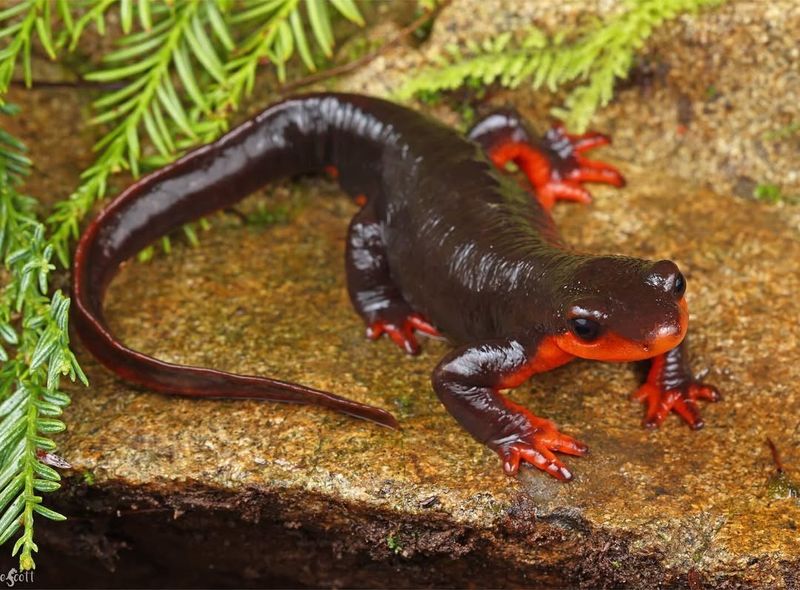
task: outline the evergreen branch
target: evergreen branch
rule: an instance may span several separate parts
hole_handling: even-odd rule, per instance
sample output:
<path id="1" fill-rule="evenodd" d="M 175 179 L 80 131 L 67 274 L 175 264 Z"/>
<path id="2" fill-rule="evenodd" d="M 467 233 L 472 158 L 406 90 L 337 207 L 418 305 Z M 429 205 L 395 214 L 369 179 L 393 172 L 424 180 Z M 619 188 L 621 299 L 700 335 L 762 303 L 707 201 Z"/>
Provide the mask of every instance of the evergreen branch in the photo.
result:
<path id="1" fill-rule="evenodd" d="M 466 58 L 458 47 L 449 47 L 449 57 L 441 60 L 437 67 L 426 70 L 403 85 L 397 93 L 398 98 L 407 99 L 415 95 L 428 95 L 470 84 L 489 85 L 495 83 L 513 89 L 528 81 L 535 90 L 545 87 L 552 92 L 577 81 L 579 85 L 569 92 L 562 108 L 554 109 L 553 114 L 561 118 L 575 131 L 584 131 L 595 112 L 611 100 L 616 80 L 627 76 L 636 52 L 641 49 L 654 30 L 666 21 L 702 8 L 719 5 L 726 0 L 628 0 L 626 11 L 607 20 L 596 24 L 573 41 L 567 41 L 560 35 L 550 38 L 536 28 L 529 29 L 521 40 L 515 40 L 510 32 L 506 32 L 481 44 L 467 43 L 469 54 Z"/>
<path id="2" fill-rule="evenodd" d="M 144 130 L 158 151 L 168 160 L 176 158 L 176 136 L 179 132 L 194 141 L 198 139 L 200 127 L 192 124 L 172 82 L 174 70 L 178 71 L 191 98 L 201 105 L 203 100 L 192 83 L 194 76 L 187 55 L 193 49 L 189 39 L 191 28 L 196 26 L 199 14 L 215 4 L 199 0 L 188 0 L 176 3 L 168 10 L 158 10 L 160 18 L 150 30 L 125 36 L 118 43 L 120 49 L 105 56 L 104 63 L 109 67 L 87 74 L 86 79 L 99 82 L 122 82 L 122 87 L 97 99 L 92 105 L 101 112 L 90 121 L 95 124 L 115 124 L 111 131 L 101 138 L 94 148 L 100 153 L 94 164 L 81 175 L 81 183 L 67 200 L 57 203 L 48 223 L 52 229 L 52 239 L 57 256 L 64 266 L 68 266 L 70 241 L 78 236 L 79 224 L 95 202 L 105 196 L 109 177 L 116 172 L 128 169 L 137 177 L 142 159 L 141 135 Z M 107 0 L 102 0 L 95 6 L 102 9 Z M 204 54 L 204 60 L 213 59 Z"/>
<path id="3" fill-rule="evenodd" d="M 70 43 L 69 48 L 71 51 L 75 49 L 82 34 L 90 23 L 94 22 L 97 30 L 100 35 L 104 35 L 106 31 L 105 22 L 105 14 L 118 0 L 94 0 L 89 7 L 75 23 L 70 32 Z"/>
<path id="4" fill-rule="evenodd" d="M 0 11 L 0 42 L 6 44 L 0 52 L 0 95 L 5 94 L 10 84 L 17 61 L 21 57 L 25 82 L 28 87 L 32 81 L 31 58 L 32 41 L 35 32 L 39 42 L 51 59 L 56 59 L 56 44 L 53 37 L 52 19 L 54 5 L 62 16 L 65 27 L 69 28 L 72 24 L 69 12 L 68 0 L 57 0 L 55 4 L 50 0 L 22 0 L 16 4 Z"/>
<path id="5" fill-rule="evenodd" d="M 80 185 L 67 200 L 58 203 L 48 221 L 56 254 L 63 265 L 68 265 L 70 241 L 77 237 L 80 221 L 106 193 L 110 177 L 118 171 L 127 170 L 138 177 L 142 166 L 164 165 L 192 147 L 212 141 L 227 129 L 230 116 L 252 90 L 258 69 L 265 61 L 273 64 L 280 80 L 285 79 L 287 62 L 297 53 L 308 68 L 316 67 L 305 31 L 300 0 L 251 0 L 233 8 L 227 3 L 202 0 L 177 0 L 169 6 L 142 0 L 134 4 L 128 0 L 120 0 L 122 27 L 135 28 L 137 14 L 141 25 L 151 26 L 125 35 L 116 42 L 119 48 L 103 57 L 104 68 L 86 75 L 88 81 L 119 83 L 120 87 L 102 96 L 92 104 L 97 114 L 91 122 L 97 125 L 110 125 L 111 129 L 95 146 L 98 155 L 94 164 L 82 174 Z M 325 53 L 331 53 L 333 40 L 326 0 L 304 0 L 303 6 L 318 46 Z M 100 22 L 114 0 L 93 0 L 94 4 L 76 23 L 73 29 L 73 43 L 91 21 Z M 337 0 L 331 3 L 340 14 L 359 24 L 364 21 L 352 0 Z"/>
<path id="6" fill-rule="evenodd" d="M 26 149 L 23 143 L 0 127 L 0 159 L 7 178 L 7 182 L 15 185 L 21 183 L 22 179 L 30 173 L 31 162 L 25 154 Z M 0 115 L 15 115 L 19 109 L 14 105 L 6 103 L 0 103 Z M 3 240 L 0 238 L 0 251 L 2 251 Z M 0 217 L 0 227 L 2 227 L 2 217 Z"/>
<path id="7" fill-rule="evenodd" d="M 328 80 L 334 77 L 346 74 L 366 65 L 385 53 L 397 44 L 434 20 L 437 14 L 450 4 L 452 0 L 431 0 L 427 3 L 420 0 L 423 10 L 418 17 L 384 42 L 381 46 L 370 52 L 346 63 L 332 67 L 320 72 L 314 72 L 306 76 L 287 83 L 280 88 L 280 92 L 285 95 L 294 92 L 299 89 Z M 429 9 L 427 4 L 432 4 Z"/>
<path id="8" fill-rule="evenodd" d="M 364 21 L 353 0 L 255 0 L 245 4 L 243 10 L 231 13 L 230 20 L 232 24 L 246 27 L 253 24 L 236 51 L 232 52 L 230 60 L 226 64 L 226 81 L 211 86 L 207 93 L 217 116 L 224 117 L 237 108 L 243 97 L 251 93 L 258 70 L 265 63 L 273 63 L 280 83 L 286 82 L 286 65 L 297 54 L 308 71 L 315 72 L 318 65 L 313 56 L 313 43 L 309 40 L 304 23 L 309 22 L 313 40 L 319 50 L 327 57 L 331 57 L 334 42 L 327 5 L 333 6 L 338 13 L 357 25 L 363 25 Z"/>
<path id="9" fill-rule="evenodd" d="M 10 150 L 0 148 L 0 257 L 10 278 L 0 295 L 0 454 L 0 544 L 5 543 L 21 528 L 22 532 L 11 553 L 20 555 L 20 569 L 34 569 L 33 552 L 38 550 L 34 537 L 34 514 L 55 520 L 64 520 L 63 516 L 43 506 L 41 493 L 56 491 L 60 486 L 60 475 L 48 465 L 69 466 L 52 453 L 57 447 L 48 435 L 64 430 L 64 424 L 58 418 L 70 400 L 58 387 L 62 374 L 86 383 L 86 378 L 69 348 L 68 320 L 69 300 L 59 291 L 48 297 L 48 277 L 54 267 L 51 263 L 53 248 L 45 238 L 45 227 L 35 216 L 36 201 L 19 193 L 17 188 L 29 165 L 20 142 L 6 133 L 0 139 Z M 0 108 L 5 114 L 14 112 L 7 104 Z"/>
<path id="10" fill-rule="evenodd" d="M 53 254 L 66 266 L 70 241 L 78 235 L 79 222 L 106 193 L 111 176 L 125 168 L 137 176 L 143 165 L 171 161 L 185 150 L 218 137 L 227 127 L 231 112 L 252 89 L 258 67 L 268 60 L 277 68 L 279 78 L 284 80 L 286 64 L 296 52 L 309 69 L 316 67 L 305 29 L 306 18 L 319 50 L 330 56 L 333 40 L 326 0 L 258 0 L 237 4 L 236 12 L 229 1 L 184 0 L 161 4 L 150 0 L 89 0 L 74 4 L 67 0 L 26 0 L 0 13 L 0 95 L 5 91 L 18 62 L 22 61 L 26 86 L 31 84 L 31 43 L 36 38 L 51 58 L 69 41 L 72 49 L 92 22 L 102 34 L 109 11 L 118 9 L 123 33 L 116 50 L 104 56 L 102 68 L 86 76 L 87 80 L 114 84 L 92 104 L 97 115 L 90 122 L 110 129 L 96 144 L 97 157 L 70 198 L 57 204 L 47 222 L 49 237 L 35 213 L 37 202 L 17 190 L 30 165 L 20 141 L 0 130 L 0 255 L 8 280 L 0 292 L 0 545 L 22 530 L 12 552 L 19 555 L 21 569 L 34 568 L 34 520 L 37 515 L 61 521 L 65 517 L 43 506 L 41 494 L 59 489 L 60 476 L 51 466 L 69 467 L 53 453 L 56 445 L 48 436 L 66 428 L 58 418 L 70 399 L 59 387 L 61 376 L 87 382 L 69 346 L 68 318 L 69 300 L 59 291 L 48 297 Z M 347 18 L 361 25 L 361 16 L 352 0 L 331 0 L 331 6 Z M 191 225 L 183 229 L 190 243 L 197 239 Z M 60 36 L 54 39 L 52 23 L 60 19 Z M 0 103 L 0 112 L 11 115 L 13 108 Z"/>

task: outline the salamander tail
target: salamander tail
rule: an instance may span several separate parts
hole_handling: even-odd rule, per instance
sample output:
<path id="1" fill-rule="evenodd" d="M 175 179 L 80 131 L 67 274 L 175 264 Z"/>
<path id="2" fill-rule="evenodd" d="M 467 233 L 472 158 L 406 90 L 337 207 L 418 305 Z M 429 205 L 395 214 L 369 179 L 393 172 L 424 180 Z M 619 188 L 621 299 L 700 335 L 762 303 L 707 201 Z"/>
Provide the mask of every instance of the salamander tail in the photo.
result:
<path id="1" fill-rule="evenodd" d="M 103 364 L 125 380 L 161 393 L 206 398 L 246 398 L 322 406 L 396 429 L 398 422 L 386 411 L 305 386 L 264 377 L 248 376 L 163 362 L 126 347 L 108 329 L 103 316 L 103 296 L 119 265 L 156 239 L 195 219 L 232 205 L 269 181 L 299 173 L 321 169 L 325 159 L 325 126 L 318 125 L 324 106 L 324 100 L 310 96 L 285 101 L 270 108 L 213 143 L 195 150 L 174 163 L 138 181 L 121 194 L 93 221 L 82 235 L 76 251 L 73 272 L 74 324 L 85 346 Z"/>

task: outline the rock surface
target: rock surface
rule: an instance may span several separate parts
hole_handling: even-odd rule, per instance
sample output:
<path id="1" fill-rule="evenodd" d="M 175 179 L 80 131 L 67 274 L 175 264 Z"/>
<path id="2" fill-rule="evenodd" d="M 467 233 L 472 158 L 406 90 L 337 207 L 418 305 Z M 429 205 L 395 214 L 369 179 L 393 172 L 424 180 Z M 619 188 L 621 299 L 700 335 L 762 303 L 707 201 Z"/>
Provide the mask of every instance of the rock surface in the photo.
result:
<path id="1" fill-rule="evenodd" d="M 725 401 L 702 408 L 707 428 L 692 433 L 673 416 L 654 434 L 639 427 L 643 409 L 628 397 L 639 381 L 631 366 L 577 362 L 534 379 L 511 396 L 591 446 L 589 457 L 567 460 L 577 478 L 566 486 L 529 469 L 513 480 L 503 475 L 497 457 L 464 434 L 431 393 L 428 375 L 448 345 L 428 339 L 421 357 L 405 357 L 389 342 L 368 343 L 346 297 L 342 264 L 345 228 L 356 207 L 326 181 L 305 181 L 264 191 L 267 201 L 283 203 L 293 212 L 290 224 L 245 227 L 230 215 L 217 216 L 198 247 L 179 246 L 147 263 L 129 262 L 112 286 L 106 312 L 115 331 L 132 347 L 166 360 L 295 380 L 388 408 L 402 420 L 402 431 L 393 432 L 317 409 L 264 403 L 169 399 L 124 385 L 83 353 L 79 356 L 93 386 L 72 389 L 74 402 L 65 417 L 71 428 L 58 442 L 75 471 L 60 501 L 72 518 L 67 524 L 42 526 L 41 580 L 60 572 L 86 584 L 170 585 L 483 586 L 729 587 L 800 588 L 800 504 L 777 490 L 766 438 L 777 444 L 790 477 L 800 478 L 800 325 L 797 316 L 800 209 L 746 201 L 732 194 L 736 174 L 761 179 L 776 169 L 798 171 L 797 151 L 786 150 L 763 170 L 745 155 L 732 175 L 715 167 L 721 147 L 756 140 L 763 127 L 744 128 L 721 115 L 707 126 L 691 123 L 681 138 L 668 133 L 692 53 L 728 52 L 714 85 L 751 94 L 761 92 L 760 82 L 735 76 L 741 44 L 725 49 L 740 23 L 765 30 L 798 22 L 796 13 L 742 17 L 754 5 L 740 2 L 693 24 L 680 22 L 678 31 L 705 35 L 704 46 L 682 47 L 684 37 L 660 36 L 659 52 L 676 60 L 669 77 L 646 101 L 629 89 L 598 120 L 620 140 L 601 155 L 617 161 L 630 182 L 625 190 L 596 189 L 593 207 L 560 206 L 555 214 L 568 241 L 584 250 L 674 259 L 687 274 L 694 366 L 724 391 Z M 75 153 L 89 153 L 75 116 L 77 98 L 39 92 L 14 96 L 23 106 L 35 102 L 39 110 L 20 133 L 47 174 L 34 182 L 31 192 L 66 191 L 84 162 L 69 164 Z M 475 4 L 459 1 L 443 14 L 432 41 L 453 28 L 446 25 Z M 348 82 L 389 77 L 391 63 L 376 61 Z M 528 94 L 500 95 L 495 100 L 512 100 L 528 113 Z M 769 120 L 770 114 L 748 107 L 741 112 Z M 778 109 L 788 101 L 779 96 L 764 107 Z M 748 53 L 768 60 L 763 49 Z M 704 187 L 711 177 L 717 192 Z"/>
<path id="2" fill-rule="evenodd" d="M 797 155 L 800 148 L 800 48 L 796 42 L 800 35 L 800 4 L 792 0 L 730 0 L 721 7 L 668 22 L 649 39 L 628 79 L 619 83 L 614 103 L 599 113 L 592 124 L 613 133 L 617 156 L 688 179 L 721 192 L 751 198 L 758 186 L 775 185 L 789 200 L 800 201 L 800 169 Z M 356 73 L 345 83 L 349 89 L 390 96 L 411 75 L 447 55 L 450 46 L 465 47 L 466 41 L 490 38 L 504 32 L 525 31 L 532 23 L 550 35 L 590 21 L 597 16 L 608 18 L 626 9 L 623 0 L 599 0 L 595 2 L 508 2 L 504 0 L 456 0 L 441 12 L 429 41 L 420 50 L 401 46 Z M 524 87 L 515 93 L 490 91 L 490 103 L 512 103 L 537 114 L 541 120 L 563 97 L 525 91 Z M 443 114 L 454 124 L 457 118 Z"/>
<path id="3" fill-rule="evenodd" d="M 554 420 L 591 446 L 591 456 L 568 461 L 578 477 L 567 486 L 530 470 L 515 480 L 503 476 L 497 457 L 464 435 L 432 394 L 427 376 L 447 346 L 430 340 L 419 358 L 403 357 L 390 342 L 368 343 L 346 297 L 342 268 L 344 230 L 355 207 L 331 187 L 314 184 L 302 187 L 314 201 L 288 226 L 244 230 L 231 220 L 216 224 L 197 248 L 182 247 L 149 263 L 130 262 L 112 286 L 106 312 L 116 332 L 134 348 L 166 360 L 297 380 L 387 408 L 399 415 L 404 429 L 396 433 L 317 409 L 261 403 L 180 400 L 139 392 L 121 383 L 83 354 L 81 360 L 93 385 L 90 392 L 76 390 L 62 447 L 77 470 L 91 472 L 97 485 L 115 485 L 166 497 L 158 502 L 185 512 L 200 497 L 227 496 L 217 507 L 263 494 L 292 497 L 302 506 L 307 493 L 321 508 L 306 514 L 325 523 L 342 518 L 328 512 L 346 509 L 355 523 L 368 524 L 370 514 L 390 514 L 371 551 L 385 559 L 395 552 L 408 559 L 441 551 L 476 560 L 471 542 L 460 543 L 453 529 L 492 536 L 493 551 L 522 568 L 559 565 L 566 581 L 580 580 L 588 559 L 606 563 L 603 581 L 645 586 L 652 575 L 682 575 L 694 568 L 715 585 L 728 578 L 792 587 L 790 573 L 800 566 L 797 538 L 800 510 L 795 499 L 771 497 L 768 481 L 774 471 L 766 445 L 767 436 L 777 443 L 789 468 L 800 463 L 798 428 L 798 325 L 795 318 L 800 243 L 783 210 L 719 196 L 623 163 L 631 184 L 623 191 L 596 190 L 595 207 L 563 207 L 559 214 L 565 234 L 582 249 L 675 259 L 688 275 L 694 364 L 725 392 L 725 402 L 703 408 L 707 428 L 693 433 L 673 417 L 655 434 L 640 428 L 641 407 L 627 398 L 638 382 L 629 366 L 578 362 L 535 379 L 512 394 L 515 400 Z M 445 530 L 445 537 L 431 548 L 431 521 Z M 394 529 L 394 518 L 411 526 Z"/>

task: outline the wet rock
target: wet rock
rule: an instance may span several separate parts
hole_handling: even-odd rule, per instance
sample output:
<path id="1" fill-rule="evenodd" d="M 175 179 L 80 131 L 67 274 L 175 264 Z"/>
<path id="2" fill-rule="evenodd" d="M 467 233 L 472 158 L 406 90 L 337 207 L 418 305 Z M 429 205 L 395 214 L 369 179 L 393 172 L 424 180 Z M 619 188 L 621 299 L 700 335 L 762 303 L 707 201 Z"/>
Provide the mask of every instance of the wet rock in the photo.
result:
<path id="1" fill-rule="evenodd" d="M 79 579 L 87 586 L 123 579 L 130 584 L 377 586 L 480 586 L 687 587 L 798 588 L 800 505 L 791 494 L 776 494 L 767 437 L 779 446 L 788 478 L 800 479 L 800 325 L 797 310 L 800 210 L 739 199 L 731 193 L 738 179 L 795 183 L 796 153 L 753 143 L 778 120 L 796 120 L 796 48 L 788 47 L 798 20 L 795 4 L 739 2 L 695 20 L 683 19 L 658 35 L 653 52 L 668 63 L 644 101 L 636 88 L 627 89 L 598 119 L 598 126 L 613 130 L 617 142 L 602 155 L 616 159 L 630 182 L 624 190 L 596 188 L 592 207 L 559 206 L 555 215 L 568 241 L 583 250 L 675 259 L 687 276 L 694 364 L 725 392 L 724 402 L 702 407 L 706 428 L 693 433 L 672 416 L 657 433 L 641 429 L 642 408 L 628 397 L 639 381 L 630 366 L 577 362 L 538 377 L 513 392 L 512 397 L 590 445 L 591 455 L 567 460 L 577 478 L 566 486 L 530 469 L 514 480 L 503 476 L 497 456 L 471 440 L 446 413 L 430 390 L 429 373 L 448 346 L 428 339 L 421 357 L 404 357 L 390 342 L 369 343 L 345 293 L 343 267 L 344 231 L 356 207 L 333 186 L 322 180 L 270 188 L 244 206 L 255 207 L 258 199 L 289 204 L 289 224 L 243 226 L 238 216 L 217 216 L 196 249 L 180 244 L 148 263 L 130 261 L 112 285 L 106 313 L 114 330 L 132 347 L 162 359 L 295 380 L 392 410 L 402 421 L 402 431 L 389 431 L 320 409 L 253 402 L 198 401 L 163 397 L 123 384 L 77 348 L 92 388 L 75 388 L 59 447 L 75 468 L 59 501 L 70 522 L 40 526 L 42 579 Z M 43 137 L 33 128 L 26 137 L 42 174 L 32 182 L 37 194 L 66 192 L 84 161 L 67 164 L 73 153 L 83 153 L 74 114 L 60 127 L 52 123 L 73 97 L 47 98 L 37 92 L 14 97 L 36 102 Z M 490 26 L 500 12 L 485 2 L 454 2 L 434 29 L 432 45 L 464 33 L 463 26 Z M 389 88 L 405 68 L 424 63 L 426 47 L 383 56 L 347 82 L 352 90 L 368 79 Z M 568 8 L 541 10 L 542 3 L 519 3 L 518 26 L 524 26 L 534 5 L 545 26 L 554 26 Z M 678 99 L 692 116 L 683 135 L 674 134 Z M 534 114 L 530 94 L 496 96 Z M 710 71 L 719 97 L 707 97 Z M 618 10 L 617 2 L 600 2 L 601 11 Z M 58 140 L 75 149 L 51 150 Z M 475 18 L 476 3 L 487 18 Z"/>
<path id="2" fill-rule="evenodd" d="M 597 189 L 594 207 L 562 206 L 557 213 L 567 238 L 583 249 L 673 258 L 688 274 L 695 366 L 726 393 L 724 402 L 703 408 L 707 428 L 693 433 L 673 417 L 655 434 L 640 428 L 642 409 L 628 398 L 638 382 L 629 366 L 578 362 L 538 378 L 513 393 L 514 399 L 550 418 L 592 446 L 588 458 L 568 460 L 578 477 L 567 486 L 528 469 L 516 480 L 503 476 L 497 457 L 467 437 L 437 402 L 427 375 L 448 346 L 429 340 L 421 357 L 404 357 L 388 342 L 369 343 L 347 300 L 342 269 L 345 227 L 355 207 L 330 184 L 309 182 L 301 186 L 311 201 L 289 225 L 243 229 L 237 219 L 219 218 L 197 248 L 182 246 L 148 263 L 130 262 L 112 286 L 106 312 L 115 331 L 132 347 L 166 360 L 296 380 L 386 408 L 402 416 L 402 431 L 393 432 L 314 408 L 261 403 L 172 399 L 139 391 L 120 382 L 84 354 L 80 357 L 92 383 L 91 391 L 73 390 L 74 402 L 67 417 L 71 427 L 60 443 L 78 473 L 91 473 L 95 483 L 85 494 L 109 494 L 107 501 L 126 507 L 127 497 L 145 498 L 165 513 L 202 511 L 229 519 L 246 518 L 253 532 L 282 523 L 302 535 L 325 528 L 317 551 L 364 546 L 385 567 L 414 567 L 452 554 L 544 582 L 648 586 L 654 580 L 680 580 L 693 568 L 711 582 L 783 580 L 786 564 L 800 565 L 796 540 L 800 509 L 794 499 L 775 499 L 767 486 L 774 469 L 765 442 L 769 435 L 781 448 L 788 471 L 800 462 L 798 430 L 798 324 L 785 319 L 794 316 L 800 241 L 780 209 L 715 194 L 626 163 L 629 187 L 621 191 Z M 364 578 L 346 576 L 333 560 L 326 571 L 294 572 L 302 584 L 339 579 L 346 585 L 379 581 L 380 570 Z M 81 506 L 80 483 L 75 483 L 72 511 Z M 417 583 L 438 583 L 443 580 L 418 573 Z"/>
<path id="3" fill-rule="evenodd" d="M 791 0 L 768 2 L 733 0 L 718 8 L 674 20 L 655 32 L 638 62 L 654 73 L 643 77 L 634 70 L 632 79 L 620 82 L 616 99 L 595 118 L 593 125 L 613 132 L 618 157 L 667 170 L 673 175 L 729 194 L 741 176 L 750 176 L 759 184 L 776 184 L 788 198 L 800 198 L 800 76 L 800 50 L 796 41 L 800 35 L 800 4 Z M 467 40 L 490 38 L 504 32 L 524 31 L 532 23 L 550 34 L 590 22 L 594 16 L 609 18 L 623 10 L 626 4 L 619 0 L 591 2 L 517 2 L 512 6 L 502 0 L 456 0 L 442 11 L 428 43 L 420 50 L 401 46 L 351 76 L 348 88 L 389 95 L 408 77 L 446 55 L 448 46 L 465 47 Z M 547 117 L 548 108 L 559 104 L 559 98 L 548 93 L 526 91 L 524 85 L 520 92 L 491 92 L 494 105 L 512 103 L 536 118 Z"/>

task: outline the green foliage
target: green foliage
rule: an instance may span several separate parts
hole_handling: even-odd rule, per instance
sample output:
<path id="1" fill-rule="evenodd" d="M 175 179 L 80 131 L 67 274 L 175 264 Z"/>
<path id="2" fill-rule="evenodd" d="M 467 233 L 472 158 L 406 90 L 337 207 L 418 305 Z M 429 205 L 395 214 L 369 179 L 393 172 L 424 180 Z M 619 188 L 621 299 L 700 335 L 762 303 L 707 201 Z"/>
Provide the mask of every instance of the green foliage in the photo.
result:
<path id="1" fill-rule="evenodd" d="M 90 471 L 85 471 L 82 476 L 82 480 L 87 486 L 91 486 L 95 484 L 96 482 L 96 478 L 94 473 Z"/>
<path id="2" fill-rule="evenodd" d="M 0 169 L 4 174 L 4 183 L 11 185 L 19 185 L 25 177 L 29 174 L 31 163 L 29 159 L 25 156 L 26 149 L 23 143 L 0 127 Z M 19 109 L 15 105 L 0 103 L 0 115 L 4 115 L 8 116 L 17 114 Z"/>
<path id="3" fill-rule="evenodd" d="M 266 227 L 278 224 L 284 224 L 288 222 L 291 216 L 291 211 L 288 205 L 282 204 L 272 205 L 260 201 L 254 211 L 246 215 L 246 221 L 249 225 L 257 227 Z"/>
<path id="4" fill-rule="evenodd" d="M 776 203 L 782 201 L 783 197 L 781 189 L 777 185 L 768 183 L 756 185 L 752 195 L 757 199 L 771 203 Z"/>
<path id="5" fill-rule="evenodd" d="M 800 121 L 794 121 L 792 122 L 770 131 L 764 134 L 763 138 L 768 141 L 780 141 L 790 139 L 800 134 Z"/>
<path id="6" fill-rule="evenodd" d="M 784 471 L 780 471 L 770 477 L 767 484 L 769 496 L 774 499 L 779 500 L 793 499 L 800 503 L 800 486 L 794 481 Z"/>
<path id="7" fill-rule="evenodd" d="M 122 33 L 113 51 L 104 55 L 98 68 L 85 77 L 105 89 L 92 104 L 94 115 L 90 122 L 106 131 L 95 145 L 96 157 L 69 198 L 58 203 L 44 224 L 36 217 L 37 201 L 18 192 L 30 165 L 21 142 L 0 128 L 0 257 L 5 267 L 0 272 L 4 285 L 0 294 L 0 545 L 23 529 L 12 553 L 20 555 L 20 569 L 34 568 L 33 514 L 60 521 L 64 517 L 43 506 L 40 493 L 58 490 L 60 475 L 48 465 L 68 466 L 52 452 L 56 446 L 48 436 L 66 428 L 58 418 L 70 398 L 58 388 L 62 376 L 87 382 L 70 349 L 67 322 L 70 301 L 59 290 L 50 295 L 48 281 L 54 255 L 67 267 L 70 241 L 78 236 L 79 224 L 98 200 L 106 196 L 111 176 L 125 169 L 137 177 L 144 169 L 165 164 L 195 146 L 213 140 L 226 130 L 232 115 L 253 88 L 257 77 L 267 63 L 282 83 L 287 78 L 287 66 L 293 58 L 312 71 L 332 56 L 334 41 L 332 18 L 335 13 L 358 25 L 365 24 L 353 0 L 19 0 L 0 9 L 0 115 L 10 115 L 16 111 L 2 99 L 18 70 L 27 86 L 33 82 L 32 53 L 37 44 L 53 60 L 77 48 L 84 34 L 93 28 L 101 35 L 107 34 L 109 15 L 117 16 Z M 188 224 L 182 231 L 191 244 L 198 241 L 194 227 Z M 162 247 L 169 249 L 171 240 L 166 236 Z"/>
<path id="8" fill-rule="evenodd" d="M 397 535 L 391 534 L 386 539 L 387 547 L 396 554 L 400 554 L 403 550 L 402 545 Z"/>
<path id="9" fill-rule="evenodd" d="M 273 64 L 279 81 L 285 81 L 287 64 L 297 55 L 308 70 L 316 70 L 320 58 L 314 55 L 315 49 L 330 58 L 334 43 L 329 6 L 349 20 L 360 25 L 364 22 L 353 0 L 249 0 L 245 2 L 194 0 L 176 0 L 169 4 L 144 0 L 91 0 L 89 10 L 72 26 L 72 47 L 90 22 L 98 22 L 98 30 L 103 33 L 102 18 L 111 5 L 119 4 L 124 35 L 117 41 L 117 49 L 104 56 L 102 68 L 85 76 L 89 80 L 120 85 L 95 100 L 93 124 L 111 127 L 95 146 L 98 155 L 94 164 L 83 173 L 81 184 L 68 199 L 58 204 L 48 222 L 52 230 L 52 241 L 61 263 L 67 265 L 70 240 L 77 237 L 79 223 L 97 200 L 105 197 L 110 176 L 124 169 L 138 177 L 142 166 L 153 167 L 168 163 L 192 147 L 211 141 L 226 131 L 230 118 L 245 96 L 252 92 L 258 70 L 265 63 Z"/>
<path id="10" fill-rule="evenodd" d="M 793 195 L 785 195 L 778 185 L 770 183 L 761 183 L 756 186 L 753 192 L 754 199 L 772 204 L 782 203 L 793 204 L 800 203 L 800 197 Z"/>
<path id="11" fill-rule="evenodd" d="M 20 569 L 35 568 L 32 553 L 38 550 L 33 538 L 35 514 L 54 520 L 64 520 L 63 516 L 45 507 L 39 493 L 55 491 L 60 487 L 60 476 L 50 465 L 65 466 L 64 461 L 51 453 L 57 448 L 48 435 L 64 430 L 65 425 L 58 417 L 70 400 L 59 388 L 60 377 L 64 375 L 87 382 L 69 346 L 68 322 L 69 300 L 59 290 L 49 297 L 48 278 L 54 266 L 50 263 L 54 247 L 45 240 L 45 228 L 35 215 L 36 201 L 17 191 L 30 165 L 21 142 L 3 130 L 0 134 L 0 256 L 8 279 L 0 293 L 0 491 L 0 544 L 4 543 L 22 528 L 22 533 L 13 548 L 13 554 L 20 553 Z M 14 114 L 15 108 L 0 104 L 0 111 L 5 115 Z"/>
<path id="12" fill-rule="evenodd" d="M 57 43 L 53 33 L 53 20 L 56 14 L 60 14 L 65 31 L 70 31 L 73 27 L 69 4 L 70 0 L 21 0 L 0 11 L 0 43 L 5 42 L 5 46 L 0 51 L 0 95 L 5 94 L 11 81 L 18 60 L 21 59 L 25 82 L 29 86 L 32 80 L 31 53 L 33 39 L 37 38 L 40 45 L 51 59 L 55 59 Z"/>
<path id="13" fill-rule="evenodd" d="M 635 56 L 655 29 L 664 22 L 703 7 L 720 5 L 725 0 L 629 0 L 625 11 L 602 22 L 595 23 L 575 39 L 568 39 L 562 34 L 549 38 L 535 26 L 517 37 L 508 31 L 480 44 L 467 43 L 467 56 L 456 46 L 448 47 L 449 56 L 441 60 L 437 67 L 427 70 L 407 82 L 398 92 L 400 99 L 417 95 L 426 96 L 472 83 L 487 85 L 496 83 L 513 89 L 527 81 L 535 89 L 546 88 L 553 93 L 566 85 L 572 85 L 563 107 L 555 110 L 553 114 L 563 119 L 574 131 L 583 132 L 597 109 L 607 104 L 613 96 L 615 80 L 626 77 Z"/>

